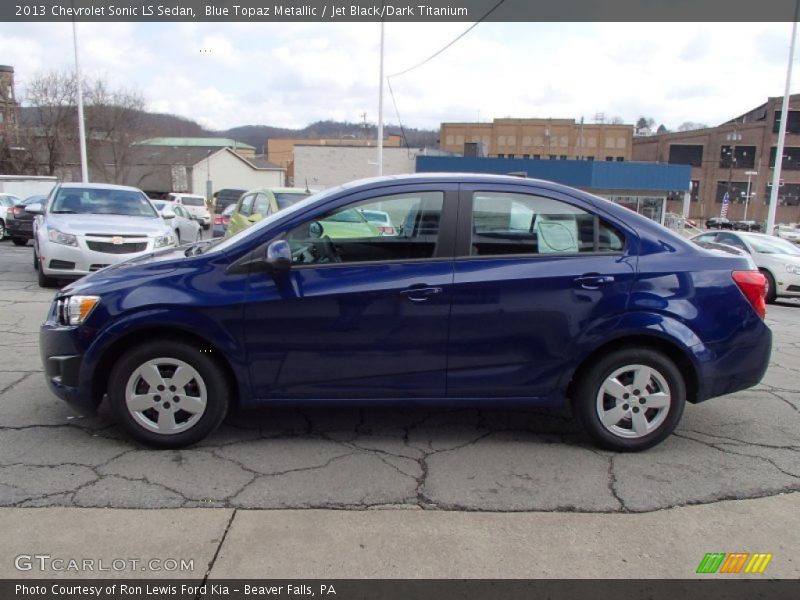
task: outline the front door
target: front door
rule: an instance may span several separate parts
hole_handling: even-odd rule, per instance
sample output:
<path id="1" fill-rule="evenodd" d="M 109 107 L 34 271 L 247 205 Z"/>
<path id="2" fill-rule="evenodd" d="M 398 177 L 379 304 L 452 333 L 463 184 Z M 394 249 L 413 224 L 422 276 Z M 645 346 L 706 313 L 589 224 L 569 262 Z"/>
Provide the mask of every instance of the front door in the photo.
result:
<path id="1" fill-rule="evenodd" d="M 254 394 L 261 400 L 302 399 L 445 398 L 447 335 L 453 276 L 453 229 L 457 211 L 457 186 L 419 186 L 400 186 L 380 195 L 362 193 L 335 210 L 313 216 L 283 235 L 292 248 L 293 264 L 288 273 L 274 276 L 263 273 L 251 273 L 246 314 L 246 336 Z M 390 220 L 393 229 L 379 229 L 364 214 Z"/>

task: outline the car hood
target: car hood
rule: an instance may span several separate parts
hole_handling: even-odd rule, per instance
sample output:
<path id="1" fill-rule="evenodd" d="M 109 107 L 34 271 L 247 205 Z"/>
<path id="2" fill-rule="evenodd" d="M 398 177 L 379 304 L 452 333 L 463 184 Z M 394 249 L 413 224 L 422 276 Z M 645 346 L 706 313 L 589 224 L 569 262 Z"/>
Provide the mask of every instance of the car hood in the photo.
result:
<path id="1" fill-rule="evenodd" d="M 46 218 L 47 226 L 57 229 L 61 232 L 76 235 L 96 234 L 103 235 L 140 235 L 146 237 L 153 237 L 163 235 L 170 232 L 170 228 L 161 217 L 147 217 L 95 214 L 59 214 L 49 213 Z"/>

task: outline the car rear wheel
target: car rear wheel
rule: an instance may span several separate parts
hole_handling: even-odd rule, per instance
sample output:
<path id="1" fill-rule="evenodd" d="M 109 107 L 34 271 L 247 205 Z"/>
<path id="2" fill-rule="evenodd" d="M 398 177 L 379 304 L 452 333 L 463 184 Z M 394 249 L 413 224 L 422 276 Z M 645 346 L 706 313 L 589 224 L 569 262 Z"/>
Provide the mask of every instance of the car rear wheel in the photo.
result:
<path id="1" fill-rule="evenodd" d="M 173 341 L 154 341 L 135 347 L 124 354 L 117 362 L 109 377 L 108 392 L 111 408 L 120 423 L 130 436 L 143 443 L 158 448 L 180 448 L 196 443 L 204 438 L 219 426 L 227 413 L 230 393 L 226 378 L 218 363 L 209 354 L 201 352 L 200 348 L 186 343 Z"/>
<path id="2" fill-rule="evenodd" d="M 6 236 L 7 232 L 5 224 L 1 219 L 0 222 L 0 241 L 4 239 Z"/>
<path id="3" fill-rule="evenodd" d="M 12 240 L 13 244 L 17 246 L 23 246 L 27 245 L 27 239 L 25 238 L 13 237 Z"/>
<path id="4" fill-rule="evenodd" d="M 594 441 L 606 448 L 619 451 L 641 451 L 659 443 L 672 433 L 680 420 L 685 406 L 686 386 L 680 371 L 670 359 L 660 352 L 644 348 L 626 348 L 601 357 L 579 374 L 574 390 L 575 409 L 585 428 Z"/>
<path id="5" fill-rule="evenodd" d="M 761 271 L 766 278 L 767 282 L 767 288 L 765 296 L 765 301 L 768 303 L 774 303 L 777 297 L 777 294 L 775 280 L 771 273 L 763 268 Z"/>

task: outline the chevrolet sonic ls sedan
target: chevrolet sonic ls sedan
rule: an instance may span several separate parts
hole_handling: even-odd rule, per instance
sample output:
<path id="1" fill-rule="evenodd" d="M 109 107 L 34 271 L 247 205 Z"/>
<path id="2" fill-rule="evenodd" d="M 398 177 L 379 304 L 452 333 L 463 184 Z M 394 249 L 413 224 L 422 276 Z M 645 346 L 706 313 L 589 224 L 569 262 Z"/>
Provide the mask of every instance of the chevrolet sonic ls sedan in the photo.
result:
<path id="1" fill-rule="evenodd" d="M 705 250 L 623 207 L 563 185 L 504 176 L 427 174 L 366 180 L 324 191 L 270 216 L 230 238 L 155 252 L 93 273 L 58 292 L 41 331 L 41 351 L 49 387 L 61 398 L 91 411 L 106 397 L 118 421 L 131 436 L 151 446 L 176 448 L 197 442 L 220 425 L 232 403 L 244 408 L 270 405 L 423 403 L 468 406 L 557 407 L 570 400 L 590 436 L 601 446 L 618 450 L 641 450 L 659 443 L 676 428 L 687 402 L 696 403 L 758 384 L 768 366 L 772 335 L 765 323 L 764 278 L 746 257 Z M 350 237 L 328 235 L 329 224 L 347 220 L 354 210 L 388 212 L 398 231 L 391 237 L 356 228 Z"/>

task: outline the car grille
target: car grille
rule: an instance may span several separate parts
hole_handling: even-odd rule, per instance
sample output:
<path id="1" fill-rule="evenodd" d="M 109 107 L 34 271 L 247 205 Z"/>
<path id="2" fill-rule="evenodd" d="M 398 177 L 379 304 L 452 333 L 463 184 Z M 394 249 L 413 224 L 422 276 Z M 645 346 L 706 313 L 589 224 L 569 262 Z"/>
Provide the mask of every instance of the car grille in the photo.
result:
<path id="1" fill-rule="evenodd" d="M 147 247 L 147 242 L 133 242 L 118 244 L 114 244 L 110 242 L 88 241 L 87 239 L 87 245 L 89 249 L 98 252 L 112 254 L 125 254 L 145 251 Z"/>
<path id="2" fill-rule="evenodd" d="M 800 292 L 800 286 L 796 285 L 790 285 L 787 287 L 787 291 L 790 292 Z"/>

